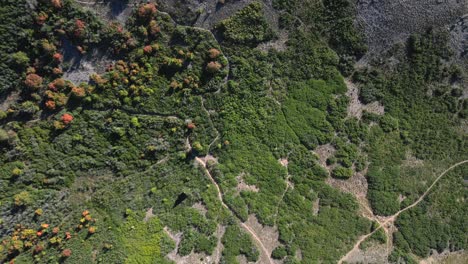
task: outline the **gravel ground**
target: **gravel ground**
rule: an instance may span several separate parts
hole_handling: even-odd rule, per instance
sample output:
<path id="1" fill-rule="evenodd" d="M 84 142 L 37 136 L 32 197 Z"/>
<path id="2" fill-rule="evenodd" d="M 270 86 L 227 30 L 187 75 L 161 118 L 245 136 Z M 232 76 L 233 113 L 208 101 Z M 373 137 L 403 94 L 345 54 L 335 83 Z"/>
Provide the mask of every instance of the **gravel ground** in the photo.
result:
<path id="1" fill-rule="evenodd" d="M 457 59 L 462 63 L 468 68 L 468 14 L 467 14 L 460 18 L 449 28 L 451 37 L 451 46 L 455 53 Z"/>
<path id="2" fill-rule="evenodd" d="M 377 54 L 382 51 L 391 47 L 394 43 L 406 40 L 410 34 L 423 32 L 431 27 L 445 27 L 454 23 L 462 16 L 468 12 L 468 0 L 394 0 L 390 1 L 382 0 L 357 0 L 358 22 L 363 25 L 367 39 L 370 53 Z"/>

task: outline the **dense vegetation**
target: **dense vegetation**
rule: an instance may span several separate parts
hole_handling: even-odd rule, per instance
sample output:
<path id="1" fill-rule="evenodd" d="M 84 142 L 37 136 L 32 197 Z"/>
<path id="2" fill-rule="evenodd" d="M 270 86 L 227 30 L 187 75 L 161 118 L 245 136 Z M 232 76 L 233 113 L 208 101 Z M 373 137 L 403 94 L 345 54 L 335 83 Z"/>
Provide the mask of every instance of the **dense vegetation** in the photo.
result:
<path id="1" fill-rule="evenodd" d="M 32 25 L 32 17 L 29 15 L 26 1 L 21 1 L 5 0 L 0 7 L 0 21 L 3 21 L 0 25 L 0 37 L 2 41 L 0 48 L 0 95 L 4 95 L 6 91 L 17 85 L 20 78 L 17 71 L 14 69 L 25 67 L 25 64 L 29 64 L 29 59 L 24 52 L 20 53 L 16 53 L 20 47 L 28 51 L 29 45 L 29 39 L 32 38 L 30 29 Z"/>
<path id="2" fill-rule="evenodd" d="M 461 121 L 466 118 L 466 99 L 460 99 L 461 91 L 459 86 L 462 82 L 463 73 L 456 64 L 443 63 L 444 59 L 450 61 L 450 57 L 446 34 L 433 30 L 421 35 L 414 35 L 408 41 L 408 50 L 396 47 L 389 56 L 397 56 L 403 61 L 391 71 L 384 73 L 378 67 L 354 74 L 354 79 L 362 85 L 360 96 L 365 100 L 379 100 L 385 105 L 386 113 L 383 117 L 368 116 L 368 122 L 377 122 L 381 125 L 372 127 L 369 134 L 369 155 L 371 162 L 368 173 L 369 189 L 368 197 L 376 213 L 382 215 L 390 215 L 414 202 L 427 188 L 437 174 L 459 161 L 467 159 L 466 150 L 466 133 L 460 131 Z M 419 206 L 404 213 L 398 220 L 396 224 L 399 230 L 395 235 L 396 250 L 392 256 L 392 260 L 396 261 L 401 257 L 410 262 L 409 252 L 423 257 L 429 255 L 431 248 L 441 251 L 445 249 L 458 250 L 466 247 L 466 237 L 460 234 L 467 228 L 460 219 L 466 216 L 465 206 L 459 199 L 464 196 L 463 177 L 463 167 L 451 173 L 441 182 L 439 187 Z"/>
<path id="3" fill-rule="evenodd" d="M 240 254 L 250 261 L 258 261 L 261 251 L 252 238 L 239 224 L 254 215 L 262 225 L 277 227 L 280 244 L 271 255 L 288 263 L 334 263 L 349 250 L 360 235 L 370 232 L 376 226 L 360 215 L 357 199 L 326 184 L 327 176 L 345 180 L 366 169 L 369 186 L 368 199 L 377 215 L 390 215 L 415 201 L 426 189 L 436 172 L 466 158 L 466 135 L 458 129 L 468 110 L 466 101 L 459 99 L 463 70 L 448 63 L 450 56 L 443 33 L 434 31 L 410 37 L 407 49 L 397 47 L 385 56 L 398 56 L 400 63 L 391 70 L 377 64 L 355 71 L 352 63 L 366 52 L 363 37 L 354 24 L 354 4 L 347 0 L 307 1 L 272 1 L 280 16 L 280 28 L 275 29 L 266 21 L 262 2 L 254 2 L 216 25 L 214 35 L 208 30 L 178 25 L 152 2 L 137 6 L 124 27 L 117 22 L 105 23 L 70 0 L 39 0 L 35 8 L 22 1 L 6 1 L 0 9 L 3 22 L 0 26 L 0 38 L 11 40 L 0 46 L 0 67 L 1 95 L 17 94 L 18 99 L 6 101 L 7 111 L 0 110 L 0 235 L 0 261 L 20 263 L 173 263 L 166 256 L 173 250 L 182 257 L 194 253 L 213 254 L 219 241 L 224 245 L 221 263 L 237 263 Z M 461 168 L 450 173 L 422 204 L 402 214 L 398 221 L 391 261 L 411 261 L 411 254 L 426 256 L 430 249 L 466 249 L 466 206 L 460 201 L 465 195 Z M 94 51 L 111 60 L 101 74 L 92 74 L 88 83 L 73 83 L 64 77 L 72 62 Z M 365 103 L 379 101 L 386 107 L 384 116 L 365 112 L 362 119 L 347 117 L 348 96 L 343 74 L 360 86 L 360 99 Z M 289 33 L 284 51 L 256 49 L 257 44 L 275 40 L 279 29 Z M 218 162 L 207 162 L 207 168 L 220 187 L 226 208 L 218 198 L 218 192 L 195 157 L 215 156 Z M 319 165 L 319 157 L 312 152 L 327 143 L 337 150 L 327 161 L 331 172 Z M 420 168 L 406 162 L 411 155 L 425 162 Z M 374 240 L 385 242 L 382 233 L 375 233 Z M 222 238 L 217 237 L 219 227 L 226 227 Z M 253 189 L 239 189 L 240 180 Z M 175 243 L 172 236 L 180 232 L 180 243 Z M 451 195 L 442 196 L 448 189 Z"/>

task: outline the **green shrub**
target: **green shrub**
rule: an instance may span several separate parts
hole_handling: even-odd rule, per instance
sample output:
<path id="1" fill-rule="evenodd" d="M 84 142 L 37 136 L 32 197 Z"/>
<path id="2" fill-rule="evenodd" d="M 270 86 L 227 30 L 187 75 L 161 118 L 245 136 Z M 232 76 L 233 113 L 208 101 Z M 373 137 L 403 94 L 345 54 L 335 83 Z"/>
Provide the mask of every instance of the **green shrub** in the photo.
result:
<path id="1" fill-rule="evenodd" d="M 17 194 L 13 197 L 15 206 L 20 207 L 32 205 L 33 201 L 33 196 L 27 191 L 23 191 Z"/>
<path id="2" fill-rule="evenodd" d="M 254 2 L 239 11 L 229 18 L 221 22 L 217 27 L 226 41 L 237 44 L 255 45 L 261 42 L 267 41 L 273 38 L 274 34 L 264 16 L 262 3 L 258 2 Z"/>
<path id="3" fill-rule="evenodd" d="M 337 166 L 334 170 L 333 168 L 332 175 L 333 177 L 341 179 L 347 179 L 353 176 L 353 170 L 350 168 L 343 167 L 341 166 Z"/>
<path id="4" fill-rule="evenodd" d="M 3 130 L 5 129 L 0 129 L 0 143 L 4 143 L 8 141 L 10 137 L 9 136 L 7 132 L 8 131 Z"/>
<path id="5" fill-rule="evenodd" d="M 236 257 L 241 254 L 245 255 L 245 256 L 249 262 L 256 262 L 259 257 L 259 252 L 251 240 L 250 236 L 248 235 L 236 225 L 231 225 L 226 228 L 225 234 L 222 239 L 222 242 L 224 246 L 223 254 L 223 258 L 227 261 L 234 261 Z"/>
<path id="6" fill-rule="evenodd" d="M 283 246 L 277 246 L 273 251 L 271 256 L 275 259 L 282 259 L 287 255 L 287 251 L 285 247 Z"/>
<path id="7" fill-rule="evenodd" d="M 30 60 L 26 53 L 21 51 L 19 51 L 11 55 L 11 57 L 15 65 L 20 68 L 25 68 L 28 64 Z"/>

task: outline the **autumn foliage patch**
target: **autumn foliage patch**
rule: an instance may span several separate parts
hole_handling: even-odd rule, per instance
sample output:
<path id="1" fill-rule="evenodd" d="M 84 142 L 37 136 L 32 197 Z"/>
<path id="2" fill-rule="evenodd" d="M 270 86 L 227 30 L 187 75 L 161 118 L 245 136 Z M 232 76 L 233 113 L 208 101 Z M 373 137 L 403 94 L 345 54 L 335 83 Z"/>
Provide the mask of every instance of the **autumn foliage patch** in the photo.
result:
<path id="1" fill-rule="evenodd" d="M 66 113 L 61 116 L 61 120 L 63 123 L 63 124 L 67 125 L 72 122 L 74 118 L 71 114 Z"/>
<path id="2" fill-rule="evenodd" d="M 156 13 L 157 9 L 155 4 L 153 3 L 147 3 L 149 4 L 144 4 L 139 7 L 138 12 L 138 16 L 141 18 L 149 18 L 153 16 Z"/>
<path id="3" fill-rule="evenodd" d="M 34 73 L 30 73 L 32 74 L 28 74 L 25 81 L 25 85 L 30 88 L 34 89 L 38 89 L 42 85 L 43 79 L 43 78 L 38 75 Z"/>

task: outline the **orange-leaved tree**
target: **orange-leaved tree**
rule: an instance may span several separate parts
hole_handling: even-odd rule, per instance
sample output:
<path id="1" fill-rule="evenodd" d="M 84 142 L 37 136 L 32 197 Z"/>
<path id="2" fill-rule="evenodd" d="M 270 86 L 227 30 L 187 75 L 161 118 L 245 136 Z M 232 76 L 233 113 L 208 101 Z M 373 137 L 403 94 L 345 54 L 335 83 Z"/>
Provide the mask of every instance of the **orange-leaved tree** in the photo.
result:
<path id="1" fill-rule="evenodd" d="M 42 84 L 43 80 L 44 79 L 40 76 L 34 73 L 31 73 L 26 76 L 25 85 L 30 88 L 34 90 L 36 90 L 40 88 Z"/>
<path id="2" fill-rule="evenodd" d="M 63 124 L 67 125 L 71 123 L 72 122 L 74 118 L 71 114 L 66 113 L 61 116 L 61 120 L 63 123 Z"/>

